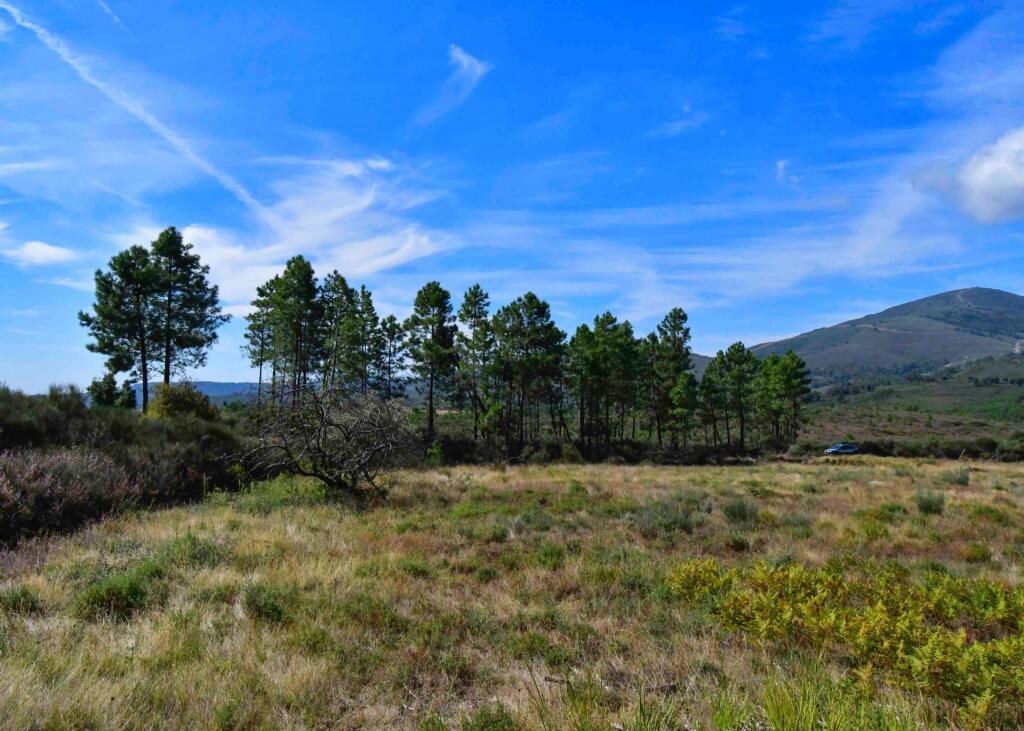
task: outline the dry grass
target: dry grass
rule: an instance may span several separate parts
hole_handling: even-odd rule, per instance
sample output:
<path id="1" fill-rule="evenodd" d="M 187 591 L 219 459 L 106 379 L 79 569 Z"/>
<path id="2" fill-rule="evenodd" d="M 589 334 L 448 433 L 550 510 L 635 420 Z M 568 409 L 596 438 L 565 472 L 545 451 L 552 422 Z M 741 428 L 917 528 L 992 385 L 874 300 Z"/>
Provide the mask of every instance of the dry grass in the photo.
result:
<path id="1" fill-rule="evenodd" d="M 665 591 L 665 575 L 680 562 L 703 555 L 733 566 L 760 561 L 818 565 L 830 558 L 903 562 L 913 570 L 939 562 L 951 571 L 1018 584 L 1024 549 L 1024 467 L 973 463 L 964 479 L 961 464 L 858 458 L 846 461 L 733 468 L 586 466 L 457 469 L 396 474 L 389 504 L 360 513 L 324 503 L 310 483 L 282 480 L 236 497 L 215 495 L 200 505 L 127 516 L 8 556 L 0 570 L 0 728 L 611 728 L 748 728 L 765 721 L 777 728 L 809 728 L 802 719 L 839 718 L 833 728 L 930 728 L 959 723 L 955 711 L 941 702 L 861 679 L 838 658 L 814 657 L 798 646 L 765 646 L 718 626 L 712 617 Z M 914 500 L 925 489 L 946 495 L 942 514 L 921 514 Z"/>

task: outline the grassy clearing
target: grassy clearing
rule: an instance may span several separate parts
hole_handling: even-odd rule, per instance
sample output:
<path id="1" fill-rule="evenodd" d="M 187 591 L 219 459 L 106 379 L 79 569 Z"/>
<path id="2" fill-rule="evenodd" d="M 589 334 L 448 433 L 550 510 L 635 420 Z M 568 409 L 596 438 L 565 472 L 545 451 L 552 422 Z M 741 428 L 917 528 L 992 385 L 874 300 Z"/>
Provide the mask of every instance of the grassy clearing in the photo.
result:
<path id="1" fill-rule="evenodd" d="M 279 480 L 234 497 L 215 494 L 199 505 L 127 516 L 5 556 L 0 575 L 0 728 L 238 728 L 577 729 L 773 728 L 896 729 L 1021 726 L 1024 673 L 1015 657 L 1024 627 L 1021 566 L 1024 561 L 1024 467 L 860 458 L 843 461 L 733 468 L 566 466 L 437 470 L 396 474 L 389 504 L 360 513 L 327 503 L 307 481 Z"/>

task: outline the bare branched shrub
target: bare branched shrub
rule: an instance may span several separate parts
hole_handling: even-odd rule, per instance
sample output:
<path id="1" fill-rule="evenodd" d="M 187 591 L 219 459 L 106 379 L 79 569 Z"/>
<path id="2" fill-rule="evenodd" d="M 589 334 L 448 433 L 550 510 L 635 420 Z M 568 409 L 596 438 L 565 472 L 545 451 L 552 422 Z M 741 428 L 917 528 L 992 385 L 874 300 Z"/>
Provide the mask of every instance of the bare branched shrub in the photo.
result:
<path id="1" fill-rule="evenodd" d="M 385 400 L 374 395 L 354 393 L 342 388 L 308 385 L 284 394 L 273 404 L 264 404 L 255 417 L 256 440 L 241 461 L 258 474 L 291 473 L 312 477 L 322 482 L 332 496 L 359 500 L 383 496 L 384 490 L 374 481 L 380 472 L 391 467 L 412 451 L 415 440 L 408 423 L 408 408 L 398 402 Z"/>

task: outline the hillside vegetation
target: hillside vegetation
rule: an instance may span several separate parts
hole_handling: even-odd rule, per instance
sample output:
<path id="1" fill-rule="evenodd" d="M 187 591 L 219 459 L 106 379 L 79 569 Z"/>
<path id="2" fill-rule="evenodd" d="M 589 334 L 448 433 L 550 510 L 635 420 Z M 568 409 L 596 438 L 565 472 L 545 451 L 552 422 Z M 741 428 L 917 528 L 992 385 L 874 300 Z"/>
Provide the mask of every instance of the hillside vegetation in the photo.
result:
<path id="1" fill-rule="evenodd" d="M 791 349 L 801 356 L 819 379 L 831 380 L 882 373 L 896 374 L 935 369 L 989 355 L 1002 355 L 1013 351 L 1024 337 L 1024 297 L 1003 291 L 984 288 L 969 288 L 935 295 L 887 309 L 879 313 L 813 331 L 784 340 L 753 346 L 755 354 L 783 353 Z"/>
<path id="2" fill-rule="evenodd" d="M 319 488 L 305 480 L 281 478 L 236 495 L 214 494 L 196 505 L 122 516 L 70 537 L 27 544 L 3 557 L 0 590 L 0 728 L 156 728 L 661 729 L 818 729 L 1019 728 L 1024 721 L 1024 468 L 1012 465 L 857 458 L 839 462 L 764 465 L 755 468 L 582 466 L 441 469 L 395 473 L 388 502 L 357 513 L 324 501 Z"/>
<path id="3" fill-rule="evenodd" d="M 910 453 L 950 454 L 957 457 L 964 448 L 979 456 L 999 454 L 1004 458 L 1019 459 L 1024 453 L 1024 355 L 1011 354 L 984 357 L 958 367 L 945 368 L 927 376 L 910 379 L 870 379 L 825 389 L 823 397 L 809 409 L 809 423 L 802 437 L 803 442 L 819 446 L 825 442 L 849 438 L 873 442 L 890 442 Z"/>

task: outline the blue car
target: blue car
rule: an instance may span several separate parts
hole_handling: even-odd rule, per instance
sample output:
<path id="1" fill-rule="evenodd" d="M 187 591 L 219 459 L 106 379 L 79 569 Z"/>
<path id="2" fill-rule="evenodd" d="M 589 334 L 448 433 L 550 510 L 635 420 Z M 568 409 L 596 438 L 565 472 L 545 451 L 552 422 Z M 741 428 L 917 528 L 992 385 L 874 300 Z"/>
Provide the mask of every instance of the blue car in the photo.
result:
<path id="1" fill-rule="evenodd" d="M 850 455 L 859 453 L 859 449 L 857 445 L 853 443 L 844 442 L 840 443 L 837 443 L 824 450 L 824 454 L 829 455 Z"/>

